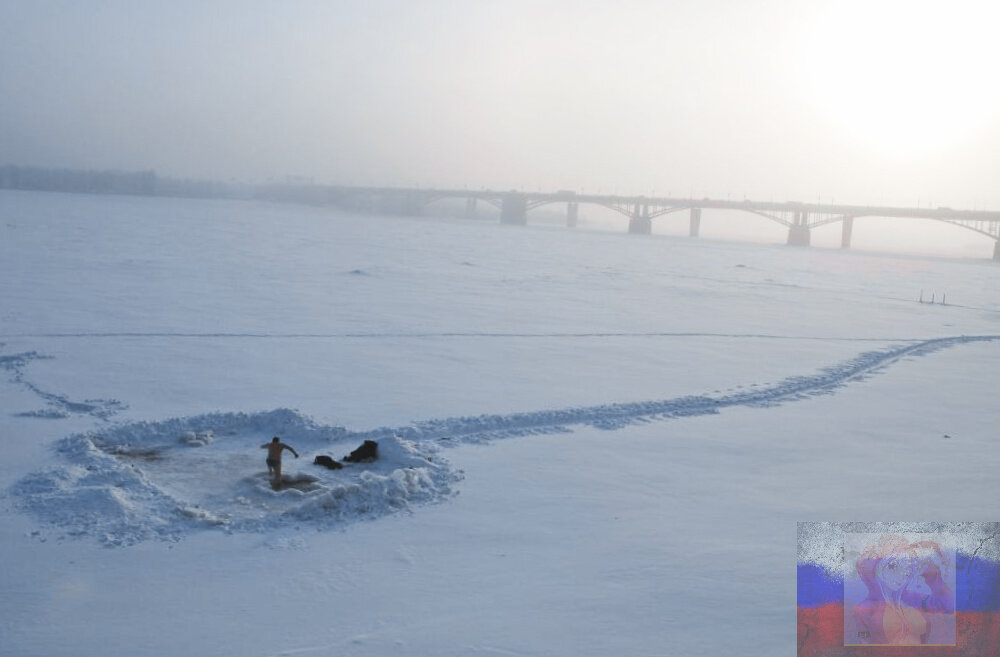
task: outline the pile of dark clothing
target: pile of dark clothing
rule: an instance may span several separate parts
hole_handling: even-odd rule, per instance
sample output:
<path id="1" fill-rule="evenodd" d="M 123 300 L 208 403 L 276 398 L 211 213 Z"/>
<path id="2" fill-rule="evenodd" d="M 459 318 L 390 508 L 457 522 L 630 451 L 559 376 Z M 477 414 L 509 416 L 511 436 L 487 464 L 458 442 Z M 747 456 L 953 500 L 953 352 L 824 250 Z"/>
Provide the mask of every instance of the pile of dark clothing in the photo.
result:
<path id="1" fill-rule="evenodd" d="M 315 457 L 314 462 L 315 465 L 320 465 L 332 470 L 340 469 L 344 466 L 327 455 L 320 455 Z"/>
<path id="2" fill-rule="evenodd" d="M 376 441 L 369 440 L 365 440 L 362 445 L 343 458 L 346 462 L 361 463 L 374 462 L 378 457 L 378 446 Z"/>
<path id="3" fill-rule="evenodd" d="M 343 461 L 354 463 L 369 463 L 375 461 L 378 457 L 378 445 L 376 441 L 369 440 L 365 440 L 362 445 L 343 458 Z M 327 455 L 320 455 L 315 457 L 313 464 L 326 467 L 331 470 L 342 469 L 343 465 Z"/>

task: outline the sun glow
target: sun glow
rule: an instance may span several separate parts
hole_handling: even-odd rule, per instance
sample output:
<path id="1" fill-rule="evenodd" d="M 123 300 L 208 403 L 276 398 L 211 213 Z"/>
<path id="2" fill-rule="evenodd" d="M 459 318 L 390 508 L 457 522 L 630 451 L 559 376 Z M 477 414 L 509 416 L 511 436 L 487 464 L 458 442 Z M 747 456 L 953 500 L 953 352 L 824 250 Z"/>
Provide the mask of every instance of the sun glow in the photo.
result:
<path id="1" fill-rule="evenodd" d="M 1000 96 L 993 81 L 996 58 L 990 32 L 1000 14 L 1000 10 L 986 3 L 871 2 L 862 4 L 848 2 L 832 5 L 803 31 L 802 72 L 807 78 L 813 99 L 844 136 L 887 157 L 908 157 L 928 154 L 968 140 L 1000 115 Z"/>

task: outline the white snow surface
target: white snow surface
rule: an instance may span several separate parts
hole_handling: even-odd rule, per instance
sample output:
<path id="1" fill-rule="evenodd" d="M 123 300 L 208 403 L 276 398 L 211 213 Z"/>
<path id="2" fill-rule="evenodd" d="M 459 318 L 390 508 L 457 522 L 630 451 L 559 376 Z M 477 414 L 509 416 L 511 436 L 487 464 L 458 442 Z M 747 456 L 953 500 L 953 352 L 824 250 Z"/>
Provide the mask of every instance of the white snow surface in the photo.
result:
<path id="1" fill-rule="evenodd" d="M 0 529 L 6 564 L 0 571 L 0 655 L 209 655 L 783 655 L 794 654 L 796 521 L 987 522 L 997 520 L 1000 341 L 1000 267 L 995 263 L 709 241 L 447 219 L 365 216 L 268 203 L 0 192 L 0 491 Z M 284 488 L 270 489 L 261 446 L 276 434 L 302 455 L 284 457 Z M 328 471 L 311 463 L 321 453 L 339 460 L 367 438 L 379 442 L 379 460 Z M 819 564 L 840 547 L 835 530 L 810 536 L 806 556 Z"/>

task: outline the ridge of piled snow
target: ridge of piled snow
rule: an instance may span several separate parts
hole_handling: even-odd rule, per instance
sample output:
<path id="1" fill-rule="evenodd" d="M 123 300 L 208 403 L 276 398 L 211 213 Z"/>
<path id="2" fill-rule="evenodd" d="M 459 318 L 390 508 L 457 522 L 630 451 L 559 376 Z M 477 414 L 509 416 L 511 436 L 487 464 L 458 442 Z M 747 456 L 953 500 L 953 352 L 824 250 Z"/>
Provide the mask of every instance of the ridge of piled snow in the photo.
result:
<path id="1" fill-rule="evenodd" d="M 109 546 L 123 546 L 150 539 L 176 540 L 198 528 L 215 527 L 230 531 L 264 531 L 289 524 L 308 524 L 320 529 L 409 509 L 410 505 L 433 503 L 454 494 L 452 486 L 463 477 L 431 446 L 388 435 L 379 440 L 379 460 L 369 464 L 348 464 L 335 472 L 311 464 L 317 453 L 347 453 L 357 446 L 355 438 L 342 428 L 322 425 L 292 410 L 280 409 L 261 413 L 219 413 L 154 422 L 138 422 L 70 436 L 58 442 L 55 451 L 64 463 L 22 479 L 10 489 L 16 505 L 73 536 L 92 536 Z M 276 434 L 300 453 L 301 459 L 285 458 L 281 490 L 272 489 L 260 446 Z"/>

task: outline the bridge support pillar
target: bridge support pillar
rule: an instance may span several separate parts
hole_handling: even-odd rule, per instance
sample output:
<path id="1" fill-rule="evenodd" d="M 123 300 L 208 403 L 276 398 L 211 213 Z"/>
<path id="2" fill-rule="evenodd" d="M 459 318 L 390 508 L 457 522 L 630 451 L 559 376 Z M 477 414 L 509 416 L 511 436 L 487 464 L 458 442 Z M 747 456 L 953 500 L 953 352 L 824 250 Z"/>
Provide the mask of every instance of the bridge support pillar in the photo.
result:
<path id="1" fill-rule="evenodd" d="M 635 208 L 629 222 L 629 233 L 634 234 L 640 234 L 647 235 L 651 234 L 652 221 L 649 215 L 649 209 L 648 205 L 641 205 L 636 203 Z"/>
<path id="2" fill-rule="evenodd" d="M 476 214 L 477 200 L 474 196 L 466 199 L 465 212 L 465 218 L 470 219 L 474 218 Z"/>
<path id="3" fill-rule="evenodd" d="M 788 235 L 787 244 L 798 246 L 809 246 L 811 241 L 811 236 L 810 229 L 808 225 L 808 213 L 804 212 L 795 212 L 793 224 L 790 226 Z"/>
<path id="4" fill-rule="evenodd" d="M 996 261 L 1000 261 L 1000 239 L 998 239 L 995 244 L 993 258 Z"/>
<path id="5" fill-rule="evenodd" d="M 651 219 L 648 217 L 641 217 L 631 217 L 629 223 L 629 233 L 634 234 L 642 234 L 647 235 L 651 234 Z"/>
<path id="6" fill-rule="evenodd" d="M 572 228 L 577 226 L 579 211 L 578 201 L 567 202 L 567 226 Z"/>
<path id="7" fill-rule="evenodd" d="M 851 241 L 854 217 L 844 217 L 842 229 L 842 240 L 841 249 L 849 249 L 851 245 Z"/>
<path id="8" fill-rule="evenodd" d="M 527 199 L 522 195 L 514 193 L 504 195 L 502 202 L 501 217 L 501 224 L 522 225 L 527 225 Z"/>
<path id="9" fill-rule="evenodd" d="M 701 212 L 701 208 L 690 208 L 690 228 L 689 235 L 692 237 L 698 237 L 700 232 Z"/>
<path id="10" fill-rule="evenodd" d="M 811 241 L 810 229 L 806 226 L 796 226 L 798 225 L 790 227 L 787 243 L 790 245 L 801 246 L 809 246 Z"/>

